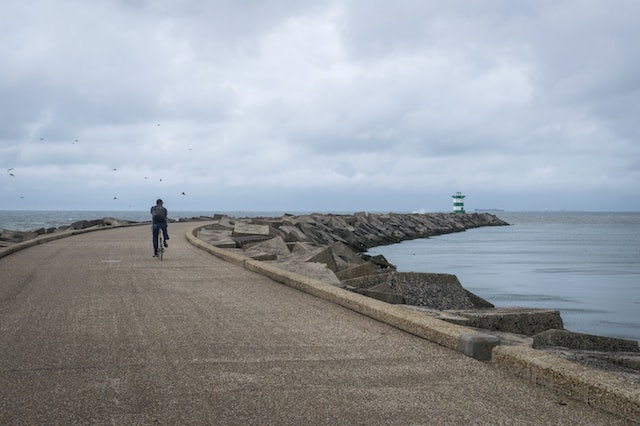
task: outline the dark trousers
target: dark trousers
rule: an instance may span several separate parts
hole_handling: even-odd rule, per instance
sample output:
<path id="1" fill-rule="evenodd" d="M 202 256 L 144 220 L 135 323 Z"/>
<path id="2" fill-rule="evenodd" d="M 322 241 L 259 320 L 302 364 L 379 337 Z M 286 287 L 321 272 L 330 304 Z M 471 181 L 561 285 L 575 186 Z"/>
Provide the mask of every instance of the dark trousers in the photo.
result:
<path id="1" fill-rule="evenodd" d="M 163 233 L 163 238 L 165 241 L 169 239 L 167 228 L 167 224 L 153 224 L 152 227 L 152 236 L 154 252 L 154 256 L 158 254 L 158 236 L 161 229 Z"/>

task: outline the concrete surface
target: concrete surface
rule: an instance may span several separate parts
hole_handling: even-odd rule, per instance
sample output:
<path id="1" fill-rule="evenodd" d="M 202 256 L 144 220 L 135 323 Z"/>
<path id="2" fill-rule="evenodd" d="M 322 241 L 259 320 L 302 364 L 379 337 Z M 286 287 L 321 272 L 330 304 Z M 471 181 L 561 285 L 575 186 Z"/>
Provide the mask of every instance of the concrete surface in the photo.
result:
<path id="1" fill-rule="evenodd" d="M 280 269 L 277 264 L 269 264 L 256 261 L 233 252 L 213 246 L 197 238 L 198 230 L 203 226 L 195 226 L 185 235 L 192 244 L 217 256 L 283 283 L 368 316 L 395 327 L 480 360 L 492 360 L 494 351 L 497 355 L 493 363 L 516 375 L 538 384 L 559 390 L 590 405 L 623 416 L 631 421 L 640 423 L 640 388 L 636 383 L 607 372 L 585 367 L 556 356 L 527 347 L 523 348 L 499 346 L 500 339 L 477 329 L 454 324 L 408 309 L 403 305 L 394 305 L 342 289 L 306 276 Z"/>
<path id="2" fill-rule="evenodd" d="M 184 235 L 194 224 L 170 224 L 171 240 L 163 262 L 152 258 L 150 226 L 127 227 L 72 236 L 27 248 L 0 259 L 0 424 L 403 424 L 571 424 L 616 425 L 629 424 L 629 420 L 593 407 L 554 390 L 524 380 L 491 363 L 482 362 L 333 303 L 279 283 L 264 275 L 239 266 L 239 262 L 260 270 L 259 262 L 247 263 L 231 256 L 228 263 L 188 243 Z"/>

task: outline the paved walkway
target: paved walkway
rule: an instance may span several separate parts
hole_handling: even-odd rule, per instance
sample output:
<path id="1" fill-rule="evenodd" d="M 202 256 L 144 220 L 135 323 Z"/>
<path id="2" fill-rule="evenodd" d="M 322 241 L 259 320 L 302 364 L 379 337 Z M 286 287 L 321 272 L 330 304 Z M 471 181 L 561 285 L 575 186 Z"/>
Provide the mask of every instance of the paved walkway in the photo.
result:
<path id="1" fill-rule="evenodd" d="M 150 226 L 129 227 L 77 235 L 26 249 L 0 259 L 0 424 L 290 424 L 579 424 L 602 425 L 627 424 L 624 420 L 512 376 L 490 364 L 483 363 L 223 261 L 188 244 L 183 234 L 195 224 L 170 224 L 171 242 L 163 263 L 152 258 Z"/>

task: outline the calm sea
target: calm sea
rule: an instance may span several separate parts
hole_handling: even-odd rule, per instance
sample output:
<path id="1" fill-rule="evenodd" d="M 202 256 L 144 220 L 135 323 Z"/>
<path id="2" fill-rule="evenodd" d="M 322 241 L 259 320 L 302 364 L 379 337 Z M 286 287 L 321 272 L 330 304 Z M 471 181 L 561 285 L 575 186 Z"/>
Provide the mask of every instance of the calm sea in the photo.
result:
<path id="1" fill-rule="evenodd" d="M 640 340 L 640 213 L 522 212 L 497 212 L 498 216 L 512 225 L 504 227 L 487 227 L 370 249 L 370 254 L 382 254 L 401 271 L 450 273 L 456 275 L 464 287 L 500 307 L 518 306 L 556 309 L 560 311 L 566 328 L 574 331 L 600 335 Z M 68 225 L 78 220 L 112 217 L 135 221 L 149 221 L 149 212 L 143 211 L 0 211 L 0 229 L 24 230 Z M 172 219 L 206 216 L 221 213 L 236 217 L 280 217 L 285 212 L 261 212 L 239 211 L 216 212 L 198 211 L 169 212 Z"/>
<path id="2" fill-rule="evenodd" d="M 434 272 L 455 274 L 464 287 L 500 307 L 513 307 L 517 306 L 556 309 L 560 311 L 566 328 L 578 332 L 636 340 L 640 340 L 640 213 L 523 212 L 519 213 L 496 212 L 498 216 L 512 225 L 505 227 L 485 227 L 458 233 L 399 243 L 370 250 L 370 254 L 382 254 L 402 272 Z"/>

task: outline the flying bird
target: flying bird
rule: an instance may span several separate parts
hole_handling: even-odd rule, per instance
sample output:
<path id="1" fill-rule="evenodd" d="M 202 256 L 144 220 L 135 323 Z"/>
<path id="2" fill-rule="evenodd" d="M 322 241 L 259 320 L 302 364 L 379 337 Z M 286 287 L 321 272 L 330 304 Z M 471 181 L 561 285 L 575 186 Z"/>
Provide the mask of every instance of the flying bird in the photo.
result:
<path id="1" fill-rule="evenodd" d="M 185 192 L 180 193 L 183 195 L 186 195 Z"/>

